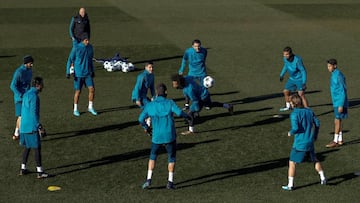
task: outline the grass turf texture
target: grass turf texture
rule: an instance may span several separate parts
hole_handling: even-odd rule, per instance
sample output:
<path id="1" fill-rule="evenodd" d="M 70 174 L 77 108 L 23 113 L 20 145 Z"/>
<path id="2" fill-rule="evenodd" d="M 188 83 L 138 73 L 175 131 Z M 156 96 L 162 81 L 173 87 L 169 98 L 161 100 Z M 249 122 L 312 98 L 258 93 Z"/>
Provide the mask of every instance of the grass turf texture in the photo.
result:
<path id="1" fill-rule="evenodd" d="M 24 1 L 2 0 L 0 7 L 0 93 L 0 151 L 2 155 L 0 167 L 1 176 L 0 200 L 6 202 L 47 202 L 52 201 L 75 202 L 138 202 L 142 201 L 159 202 L 172 200 L 178 202 L 303 202 L 356 201 L 360 196 L 358 192 L 360 178 L 353 177 L 353 172 L 360 170 L 358 158 L 360 141 L 358 124 L 360 98 L 357 61 L 359 42 L 359 15 L 355 10 L 360 6 L 355 1 L 315 0 L 292 4 L 285 0 L 201 1 L 126 1 L 117 0 L 97 1 L 62 1 L 54 2 L 42 0 Z M 109 73 L 97 65 L 95 78 L 96 92 L 95 107 L 100 114 L 95 118 L 86 112 L 87 90 L 81 94 L 79 108 L 83 113 L 79 119 L 72 116 L 72 81 L 65 78 L 65 65 L 71 44 L 68 34 L 68 25 L 71 16 L 84 4 L 87 8 L 92 25 L 92 42 L 97 58 L 109 57 L 118 52 L 127 57 L 141 70 L 146 60 L 155 60 L 156 83 L 165 82 L 168 86 L 168 96 L 175 99 L 180 106 L 183 102 L 181 93 L 171 88 L 169 76 L 178 70 L 183 52 L 194 38 L 201 38 L 204 47 L 209 48 L 208 63 L 209 72 L 216 80 L 215 87 L 211 91 L 213 100 L 235 103 L 235 113 L 231 117 L 222 109 L 201 112 L 201 121 L 196 127 L 199 133 L 192 137 L 178 136 L 178 157 L 175 179 L 177 191 L 166 191 L 165 186 L 167 177 L 166 154 L 160 155 L 153 177 L 153 190 L 143 191 L 140 186 L 145 179 L 150 142 L 136 122 L 139 112 L 130 101 L 130 95 L 138 71 L 125 74 L 120 72 Z M 281 191 L 281 185 L 287 183 L 287 163 L 292 141 L 287 135 L 289 124 L 288 116 L 273 118 L 283 103 L 281 91 L 284 84 L 277 82 L 282 66 L 282 47 L 292 46 L 295 53 L 302 56 L 308 72 L 308 92 L 307 97 L 312 108 L 319 117 L 322 125 L 316 147 L 330 185 L 324 187 L 319 185 L 318 175 L 314 172 L 312 164 L 299 164 L 295 182 L 297 190 L 290 192 Z M 35 57 L 34 75 L 44 76 L 45 88 L 41 95 L 41 119 L 49 135 L 43 142 L 43 163 L 45 170 L 57 177 L 37 181 L 34 174 L 18 177 L 22 148 L 10 139 L 15 122 L 13 99 L 9 86 L 13 72 L 20 64 L 25 54 L 31 54 Z M 325 60 L 331 57 L 338 58 L 340 68 L 347 78 L 350 106 L 350 118 L 345 121 L 345 141 L 349 143 L 341 148 L 327 149 L 323 147 L 332 139 L 333 125 L 333 116 L 328 87 L 330 75 L 327 70 Z M 55 192 L 46 191 L 49 185 L 59 185 L 63 190 Z M 178 132 L 187 129 L 180 118 L 176 122 Z M 29 159 L 29 169 L 35 171 L 32 152 Z"/>

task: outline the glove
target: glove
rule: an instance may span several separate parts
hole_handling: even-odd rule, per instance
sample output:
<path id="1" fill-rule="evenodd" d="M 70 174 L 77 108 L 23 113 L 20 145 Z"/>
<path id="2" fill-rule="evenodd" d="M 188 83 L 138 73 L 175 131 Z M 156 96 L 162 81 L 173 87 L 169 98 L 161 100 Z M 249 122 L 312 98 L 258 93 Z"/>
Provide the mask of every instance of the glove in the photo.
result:
<path id="1" fill-rule="evenodd" d="M 70 74 L 66 74 L 66 78 L 69 79 L 70 78 Z"/>
<path id="2" fill-rule="evenodd" d="M 280 77 L 280 82 L 282 82 L 284 78 L 281 76 Z"/>
<path id="3" fill-rule="evenodd" d="M 38 127 L 38 131 L 41 138 L 43 138 L 47 136 L 47 134 L 45 128 L 40 124 Z"/>
<path id="4" fill-rule="evenodd" d="M 307 87 L 306 88 L 306 84 L 303 84 L 302 86 L 302 90 L 305 91 Z"/>
<path id="5" fill-rule="evenodd" d="M 91 75 L 92 78 L 96 77 L 95 76 L 95 72 L 92 72 Z"/>
<path id="6" fill-rule="evenodd" d="M 189 109 L 189 104 L 184 104 L 184 106 L 182 110 L 185 111 Z"/>
<path id="7" fill-rule="evenodd" d="M 149 127 L 146 129 L 145 130 L 146 135 L 151 137 L 152 135 L 152 129 L 153 128 Z"/>

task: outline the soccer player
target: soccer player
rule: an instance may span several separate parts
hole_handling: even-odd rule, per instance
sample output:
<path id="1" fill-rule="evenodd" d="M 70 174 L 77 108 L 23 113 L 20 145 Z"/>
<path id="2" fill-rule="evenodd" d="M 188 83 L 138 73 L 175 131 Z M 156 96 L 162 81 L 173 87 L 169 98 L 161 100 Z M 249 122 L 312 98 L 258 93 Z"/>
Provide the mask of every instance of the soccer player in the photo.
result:
<path id="1" fill-rule="evenodd" d="M 84 33 L 81 37 L 81 43 L 76 44 L 75 48 L 75 52 L 71 55 L 71 61 L 74 65 L 74 87 L 75 91 L 74 98 L 74 104 L 73 115 L 80 116 L 80 112 L 78 110 L 78 102 L 82 87 L 85 84 L 88 88 L 89 93 L 88 94 L 89 103 L 88 104 L 88 110 L 92 115 L 96 116 L 97 114 L 93 106 L 95 91 L 93 78 L 95 77 L 93 61 L 93 48 L 89 41 L 89 37 L 87 33 Z M 70 74 L 68 72 L 66 78 L 70 78 Z"/>
<path id="2" fill-rule="evenodd" d="M 153 70 L 154 66 L 152 61 L 145 63 L 145 70 L 137 76 L 137 78 L 135 86 L 132 92 L 132 101 L 136 103 L 135 104 L 141 108 L 144 108 L 145 105 L 155 97 L 154 78 Z M 150 90 L 151 95 L 151 99 L 147 97 L 148 91 Z"/>
<path id="3" fill-rule="evenodd" d="M 303 104 L 303 100 L 298 94 L 294 94 L 289 97 L 291 106 L 294 110 L 290 115 L 291 126 L 291 130 L 288 132 L 288 136 L 294 136 L 294 140 L 292 148 L 290 155 L 288 173 L 288 185 L 282 186 L 282 189 L 287 190 L 294 190 L 294 180 L 296 164 L 302 163 L 307 155 L 311 156 L 310 157 L 311 161 L 315 163 L 315 169 L 318 173 L 320 177 L 320 181 L 321 185 L 325 185 L 327 182 L 321 165 L 315 154 L 314 143 L 317 138 L 320 126 L 320 122 L 313 112 L 310 108 L 305 108 Z"/>
<path id="4" fill-rule="evenodd" d="M 229 113 L 233 115 L 233 105 L 231 104 L 216 102 L 211 101 L 210 95 L 204 86 L 200 86 L 197 82 L 194 81 L 192 77 L 184 77 L 181 75 L 176 74 L 172 76 L 172 86 L 176 89 L 182 89 L 183 93 L 185 97 L 189 98 L 191 104 L 189 108 L 189 116 L 194 119 L 190 120 L 189 126 L 189 130 L 181 133 L 183 135 L 189 135 L 194 133 L 194 120 L 197 117 L 203 106 L 214 107 L 222 107 L 228 109 Z"/>
<path id="5" fill-rule="evenodd" d="M 70 37 L 72 40 L 72 48 L 67 61 L 66 70 L 70 70 L 71 64 L 71 56 L 75 51 L 75 46 L 82 41 L 81 36 L 85 33 L 87 33 L 90 41 L 90 22 L 87 12 L 86 14 L 86 9 L 82 7 L 81 9 L 80 7 L 78 14 L 71 18 L 71 20 L 69 28 L 69 33 Z M 68 75 L 71 72 L 67 72 Z"/>
<path id="6" fill-rule="evenodd" d="M 347 89 L 345 76 L 343 74 L 338 68 L 336 59 L 329 59 L 327 62 L 327 66 L 328 70 L 331 74 L 330 83 L 330 89 L 333 106 L 335 116 L 335 120 L 334 122 L 335 126 L 334 133 L 334 139 L 330 143 L 325 146 L 331 148 L 343 145 L 343 131 L 342 133 L 343 125 L 342 120 L 348 118 L 348 106 Z"/>
<path id="7" fill-rule="evenodd" d="M 161 146 L 165 146 L 168 156 L 168 171 L 169 173 L 168 178 L 167 189 L 175 189 L 174 184 L 174 173 L 176 158 L 176 131 L 174 121 L 173 114 L 186 118 L 188 118 L 187 114 L 180 109 L 173 100 L 167 98 L 167 89 L 165 85 L 161 82 L 156 88 L 157 97 L 153 101 L 148 103 L 144 108 L 138 119 L 145 132 L 148 134 L 151 134 L 151 128 L 146 124 L 145 120 L 147 117 L 151 117 L 152 123 L 152 142 L 149 162 L 148 163 L 148 167 L 147 180 L 142 186 L 143 190 L 149 188 L 151 184 L 153 170 L 154 170 L 157 157 L 159 150 Z"/>
<path id="8" fill-rule="evenodd" d="M 40 77 L 35 77 L 32 83 L 32 87 L 23 95 L 22 110 L 22 120 L 20 128 L 20 145 L 25 146 L 22 157 L 22 162 L 20 171 L 19 175 L 25 175 L 29 172 L 26 166 L 31 148 L 35 153 L 36 168 L 37 174 L 37 178 L 45 178 L 49 177 L 49 174 L 45 173 L 42 167 L 41 146 L 41 142 L 40 133 L 45 132 L 40 123 L 40 100 L 38 94 L 42 91 L 43 87 L 43 79 Z"/>
<path id="9" fill-rule="evenodd" d="M 291 109 L 289 97 L 290 97 L 291 92 L 297 91 L 299 95 L 302 99 L 305 107 L 308 107 L 308 103 L 305 97 L 305 91 L 306 87 L 307 75 L 306 70 L 303 64 L 302 59 L 300 56 L 294 54 L 291 48 L 286 46 L 283 50 L 283 57 L 284 65 L 282 70 L 280 74 L 280 82 L 282 82 L 284 78 L 285 73 L 288 72 L 290 76 L 287 82 L 283 91 L 284 96 L 286 104 L 286 106 L 285 107 L 280 109 L 280 111 L 287 111 Z"/>
<path id="10" fill-rule="evenodd" d="M 207 74 L 206 67 L 207 49 L 206 49 L 201 46 L 201 41 L 198 39 L 196 39 L 192 41 L 192 47 L 186 49 L 186 50 L 183 56 L 182 61 L 180 68 L 178 72 L 179 75 L 183 75 L 187 62 L 188 64 L 188 72 L 187 76 L 190 76 L 202 86 L 203 86 L 203 80 L 206 76 Z M 185 106 L 184 110 L 188 109 L 189 107 L 189 98 L 185 97 Z M 206 109 L 211 109 L 208 107 L 206 107 Z"/>
<path id="11" fill-rule="evenodd" d="M 26 91 L 30 89 L 32 76 L 32 69 L 34 61 L 33 57 L 29 55 L 26 55 L 23 59 L 23 63 L 20 67 L 16 69 L 15 73 L 13 74 L 13 78 L 10 85 L 10 89 L 12 90 L 14 94 L 15 112 L 16 120 L 16 124 L 15 131 L 12 137 L 13 140 L 18 140 L 19 138 L 19 131 L 21 120 L 21 111 L 22 105 L 23 95 Z"/>

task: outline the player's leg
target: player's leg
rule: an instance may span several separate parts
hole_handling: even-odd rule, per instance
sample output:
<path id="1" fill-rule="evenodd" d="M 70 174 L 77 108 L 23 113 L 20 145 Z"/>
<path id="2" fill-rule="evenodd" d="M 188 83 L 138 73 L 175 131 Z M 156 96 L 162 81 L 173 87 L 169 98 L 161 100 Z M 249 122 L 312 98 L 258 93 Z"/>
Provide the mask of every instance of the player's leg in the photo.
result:
<path id="1" fill-rule="evenodd" d="M 20 171 L 19 175 L 24 175 L 28 174 L 29 171 L 28 171 L 26 166 L 28 159 L 30 151 L 30 148 L 26 148 L 26 146 L 23 151 L 22 158 L 22 162 Z"/>
<path id="2" fill-rule="evenodd" d="M 78 116 L 80 116 L 80 112 L 78 110 L 78 106 L 79 98 L 81 93 L 81 89 L 83 84 L 82 79 L 78 77 L 74 77 L 74 91 L 75 89 L 74 98 L 74 102 L 73 115 Z"/>
<path id="3" fill-rule="evenodd" d="M 15 105 L 15 112 L 16 120 L 15 129 L 14 133 L 12 137 L 13 140 L 17 140 L 19 139 L 20 131 L 21 116 L 22 102 L 16 102 Z"/>
<path id="4" fill-rule="evenodd" d="M 341 132 L 341 144 L 343 144 L 342 129 L 342 119 L 347 117 L 347 113 L 339 112 L 339 108 L 338 107 L 334 107 L 334 112 L 335 116 L 334 123 L 334 137 L 332 141 L 328 144 L 325 146 L 328 148 L 338 147 L 339 145 L 339 139 L 340 135 L 339 135 Z"/>
<path id="5" fill-rule="evenodd" d="M 308 107 L 308 102 L 305 96 L 305 91 L 301 90 L 302 91 L 298 91 L 298 95 L 301 97 L 304 107 Z"/>
<path id="6" fill-rule="evenodd" d="M 189 126 L 187 131 L 181 132 L 181 135 L 194 135 L 194 126 L 195 120 L 198 114 L 197 112 L 190 111 L 189 110 L 188 115 L 190 119 L 187 120 Z"/>
<path id="7" fill-rule="evenodd" d="M 161 146 L 162 145 L 158 144 L 152 143 L 151 147 L 150 156 L 148 163 L 148 165 L 147 178 L 145 182 L 142 186 L 143 189 L 146 189 L 150 187 L 152 178 L 153 171 L 155 167 L 157 156 L 159 150 Z"/>
<path id="8" fill-rule="evenodd" d="M 314 150 L 310 150 L 312 151 L 309 151 L 309 153 L 311 161 L 315 163 L 314 165 L 315 169 L 318 173 L 320 177 L 320 181 L 321 185 L 326 185 L 327 183 L 327 181 L 321 164 L 317 158 Z"/>
<path id="9" fill-rule="evenodd" d="M 165 145 L 167 151 L 168 157 L 168 171 L 169 173 L 168 178 L 167 189 L 175 189 L 174 182 L 174 173 L 175 169 L 176 155 L 176 141 L 171 142 L 173 143 L 169 143 Z"/>
<path id="10" fill-rule="evenodd" d="M 88 110 L 92 115 L 96 116 L 97 114 L 97 112 L 95 110 L 93 105 L 95 96 L 95 90 L 93 78 L 89 76 L 85 78 L 85 83 L 88 88 L 88 99 L 89 103 L 88 106 Z"/>

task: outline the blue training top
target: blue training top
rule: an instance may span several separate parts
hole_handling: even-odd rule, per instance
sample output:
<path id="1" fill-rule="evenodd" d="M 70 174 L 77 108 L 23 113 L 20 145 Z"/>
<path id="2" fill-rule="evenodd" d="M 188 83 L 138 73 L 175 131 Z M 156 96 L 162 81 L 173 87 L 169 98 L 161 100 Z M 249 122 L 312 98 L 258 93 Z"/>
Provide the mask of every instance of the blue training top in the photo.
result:
<path id="1" fill-rule="evenodd" d="M 291 129 L 289 132 L 290 134 L 295 136 L 294 140 L 293 147 L 294 148 L 299 151 L 309 151 L 314 149 L 314 142 L 317 138 L 319 129 L 320 127 L 320 123 L 319 119 L 315 116 L 314 112 L 309 108 L 294 108 L 293 112 L 290 115 L 291 125 Z"/>
<path id="2" fill-rule="evenodd" d="M 13 78 L 10 85 L 10 89 L 13 91 L 14 95 L 14 101 L 15 103 L 23 101 L 22 100 L 23 94 L 30 89 L 31 82 L 32 78 L 32 69 L 30 68 L 26 68 L 24 64 L 17 68 L 16 71 L 14 73 Z"/>
<path id="3" fill-rule="evenodd" d="M 205 48 L 201 47 L 199 52 L 195 52 L 197 51 L 192 47 L 186 50 L 183 56 L 181 66 L 178 72 L 180 73 L 178 74 L 183 74 L 187 61 L 189 64 L 189 70 L 188 75 L 190 76 L 194 76 L 199 77 L 203 76 L 203 77 L 207 75 L 206 71 L 206 67 L 205 63 L 207 55 L 207 51 Z"/>
<path id="4" fill-rule="evenodd" d="M 301 81 L 305 86 L 307 79 L 307 75 L 306 70 L 303 64 L 302 59 L 300 56 L 294 55 L 294 57 L 293 61 L 288 61 L 285 57 L 283 58 L 284 64 L 283 68 L 280 74 L 280 77 L 284 77 L 285 73 L 288 72 L 290 76 L 289 79 L 292 80 L 297 81 Z"/>
<path id="5" fill-rule="evenodd" d="M 137 76 L 137 78 L 135 86 L 132 92 L 132 101 L 139 101 L 143 98 L 146 98 L 148 90 L 150 89 L 151 94 L 152 98 L 155 96 L 154 79 L 154 74 L 150 74 L 147 70 L 144 70 L 142 73 Z"/>
<path id="6" fill-rule="evenodd" d="M 191 100 L 190 111 L 195 112 L 200 111 L 200 102 L 201 100 L 205 100 L 209 95 L 209 94 L 206 88 L 202 86 L 201 86 L 190 77 L 184 77 L 185 79 L 185 87 L 183 88 L 183 92 L 184 96 L 186 96 Z"/>
<path id="7" fill-rule="evenodd" d="M 348 107 L 347 89 L 345 76 L 337 68 L 331 73 L 330 84 L 331 97 L 332 99 L 333 107 Z"/>
<path id="8" fill-rule="evenodd" d="M 92 45 L 88 43 L 87 47 L 83 42 L 76 43 L 76 41 L 73 41 L 75 48 L 75 52 L 71 52 L 72 55 L 70 57 L 71 62 L 74 63 L 74 76 L 77 77 L 86 77 L 91 76 L 94 71 L 93 58 L 94 54 Z M 69 73 L 69 70 L 67 70 L 67 73 Z"/>
<path id="9" fill-rule="evenodd" d="M 31 87 L 31 89 L 24 94 L 23 98 L 21 116 L 22 116 L 20 128 L 20 133 L 32 133 L 38 131 L 40 115 L 40 100 L 38 96 L 38 91 L 35 87 Z"/>
<path id="10" fill-rule="evenodd" d="M 145 120 L 147 117 L 151 117 L 152 126 L 153 130 L 152 137 L 152 142 L 156 144 L 164 144 L 173 142 L 176 138 L 176 131 L 174 122 L 173 113 L 174 113 L 178 116 L 184 117 L 185 118 L 189 116 L 185 113 L 178 107 L 174 101 L 170 99 L 166 99 L 166 98 L 162 96 L 158 96 L 151 102 L 146 105 L 144 109 L 141 113 L 138 120 L 145 130 L 147 127 Z"/>

